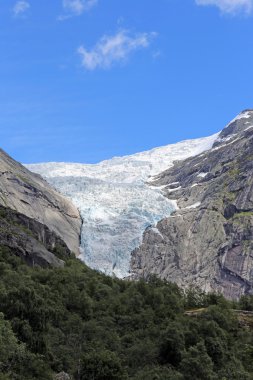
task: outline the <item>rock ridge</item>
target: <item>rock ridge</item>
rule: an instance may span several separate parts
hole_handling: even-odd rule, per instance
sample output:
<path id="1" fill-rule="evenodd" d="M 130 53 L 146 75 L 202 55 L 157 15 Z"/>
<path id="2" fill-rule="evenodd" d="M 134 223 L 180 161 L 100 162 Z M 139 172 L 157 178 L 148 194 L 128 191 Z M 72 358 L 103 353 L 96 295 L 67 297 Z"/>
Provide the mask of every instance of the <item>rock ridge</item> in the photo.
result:
<path id="1" fill-rule="evenodd" d="M 221 132 L 211 149 L 197 156 L 181 161 L 175 162 L 173 167 L 154 178 L 153 186 L 162 187 L 164 193 L 168 198 L 176 201 L 179 209 L 170 216 L 160 221 L 155 228 L 149 228 L 144 232 L 142 245 L 132 252 L 131 263 L 131 277 L 136 278 L 146 278 L 151 274 L 155 274 L 162 278 L 172 281 L 183 287 L 197 286 L 206 291 L 217 291 L 222 293 L 228 298 L 235 299 L 244 294 L 253 294 L 253 110 L 245 110 Z"/>

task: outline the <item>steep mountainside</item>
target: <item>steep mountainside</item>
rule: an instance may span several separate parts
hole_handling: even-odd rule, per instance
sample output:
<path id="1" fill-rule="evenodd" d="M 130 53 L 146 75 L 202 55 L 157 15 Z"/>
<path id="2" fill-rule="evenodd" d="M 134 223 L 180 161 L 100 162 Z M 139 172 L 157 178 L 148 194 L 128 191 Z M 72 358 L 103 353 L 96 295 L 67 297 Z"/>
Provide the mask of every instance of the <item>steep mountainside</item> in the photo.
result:
<path id="1" fill-rule="evenodd" d="M 169 198 L 177 202 L 178 208 L 171 216 L 162 220 L 157 224 L 156 229 L 147 228 L 144 234 L 142 245 L 133 251 L 131 262 L 131 271 L 134 278 L 146 278 L 152 273 L 183 286 L 197 285 L 207 291 L 216 290 L 221 292 L 228 298 L 238 298 L 241 294 L 253 294 L 253 110 L 248 110 L 243 112 L 222 131 L 211 149 L 199 155 L 180 162 L 175 162 L 173 167 L 154 178 L 153 186 L 163 187 L 164 194 Z"/>
<path id="2" fill-rule="evenodd" d="M 71 252 L 61 238 L 58 236 L 46 226 L 26 216 L 8 208 L 0 206 L 0 246 L 9 249 L 9 252 L 23 259 L 29 266 L 51 267 L 62 267 L 65 262 L 60 259 L 65 259 L 70 256 Z"/>
<path id="3" fill-rule="evenodd" d="M 66 243 L 67 247 L 77 255 L 79 252 L 79 240 L 81 225 L 81 220 L 78 211 L 72 203 L 61 195 L 51 188 L 49 184 L 38 175 L 30 172 L 23 166 L 11 158 L 2 150 L 0 150 L 0 205 L 2 205 L 1 212 L 10 215 L 11 210 L 15 210 L 16 215 L 23 216 L 21 225 L 33 225 L 36 230 L 41 234 L 38 240 L 43 243 L 50 236 L 51 243 L 58 239 Z M 1 239 L 6 240 L 3 234 L 7 227 L 1 218 Z M 15 235 L 13 229 L 9 232 L 13 239 Z M 45 250 L 50 247 L 52 248 L 52 244 L 45 244 Z M 34 247 L 31 251 L 27 246 L 28 253 L 35 252 Z M 11 229 L 11 222 L 7 228 Z M 21 235 L 17 241 L 21 242 Z M 29 217 L 32 221 L 28 224 Z M 31 243 L 33 246 L 36 242 Z M 13 245 L 17 244 L 13 241 Z"/>

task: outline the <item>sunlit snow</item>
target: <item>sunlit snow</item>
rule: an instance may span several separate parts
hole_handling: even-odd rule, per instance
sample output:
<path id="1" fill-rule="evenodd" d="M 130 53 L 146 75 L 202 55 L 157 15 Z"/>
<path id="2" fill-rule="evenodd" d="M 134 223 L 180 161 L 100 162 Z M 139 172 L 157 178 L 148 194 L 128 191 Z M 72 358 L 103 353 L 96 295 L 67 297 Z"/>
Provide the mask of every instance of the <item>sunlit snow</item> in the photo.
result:
<path id="1" fill-rule="evenodd" d="M 197 202 L 191 205 L 186 207 L 186 209 L 191 209 L 198 208 L 201 204 L 201 202 Z"/>
<path id="2" fill-rule="evenodd" d="M 209 174 L 207 173 L 202 172 L 198 174 L 198 177 L 204 178 Z"/>
<path id="3" fill-rule="evenodd" d="M 239 120 L 243 119 L 247 119 L 252 117 L 252 110 L 250 110 L 246 111 L 248 110 L 241 112 L 240 114 L 236 116 L 233 120 L 229 122 L 225 128 L 229 127 L 230 125 Z"/>
<path id="4" fill-rule="evenodd" d="M 205 138 L 187 141 L 124 157 L 117 157 L 95 164 L 59 163 L 48 163 L 25 165 L 31 170 L 40 174 L 51 184 L 62 193 L 70 198 L 80 211 L 83 221 L 81 240 L 81 259 L 90 267 L 121 278 L 127 276 L 129 272 L 130 257 L 132 250 L 141 244 L 143 231 L 149 226 L 155 227 L 156 223 L 163 218 L 169 216 L 176 207 L 176 202 L 167 199 L 163 194 L 163 189 L 151 186 L 146 182 L 151 180 L 152 176 L 156 175 L 172 166 L 174 160 L 181 160 L 201 153 L 211 148 L 218 134 Z"/>

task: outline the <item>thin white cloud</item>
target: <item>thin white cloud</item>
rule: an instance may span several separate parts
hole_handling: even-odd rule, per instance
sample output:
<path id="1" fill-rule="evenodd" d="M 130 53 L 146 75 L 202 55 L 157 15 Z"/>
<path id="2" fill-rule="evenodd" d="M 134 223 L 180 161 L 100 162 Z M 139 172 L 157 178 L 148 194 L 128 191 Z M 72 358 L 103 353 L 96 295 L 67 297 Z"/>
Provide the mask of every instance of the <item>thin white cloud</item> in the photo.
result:
<path id="1" fill-rule="evenodd" d="M 64 20 L 74 16 L 79 16 L 83 14 L 84 12 L 88 11 L 95 6 L 98 2 L 98 0 L 63 0 L 62 4 L 65 14 L 62 15 L 57 18 L 60 20 Z"/>
<path id="2" fill-rule="evenodd" d="M 14 6 L 12 10 L 14 15 L 15 16 L 19 16 L 24 15 L 24 14 L 30 7 L 30 5 L 28 1 L 17 1 Z"/>
<path id="3" fill-rule="evenodd" d="M 155 60 L 161 57 L 162 54 L 160 50 L 155 50 L 157 51 L 153 51 L 152 56 L 154 60 L 155 58 Z"/>
<path id="4" fill-rule="evenodd" d="M 151 33 L 142 33 L 131 35 L 129 31 L 125 30 L 121 30 L 116 34 L 112 36 L 108 36 L 106 35 L 101 38 L 93 48 L 89 51 L 82 46 L 78 47 L 78 53 L 80 54 L 82 61 L 82 66 L 88 70 L 94 70 L 98 68 L 106 69 L 111 67 L 114 63 L 119 62 L 125 61 L 131 53 L 139 49 L 148 48 L 152 40 L 157 34 L 153 32 Z"/>
<path id="5" fill-rule="evenodd" d="M 219 8 L 223 13 L 235 14 L 240 13 L 250 14 L 253 10 L 253 0 L 195 0 L 197 4 L 197 5 L 210 6 L 215 6 Z"/>

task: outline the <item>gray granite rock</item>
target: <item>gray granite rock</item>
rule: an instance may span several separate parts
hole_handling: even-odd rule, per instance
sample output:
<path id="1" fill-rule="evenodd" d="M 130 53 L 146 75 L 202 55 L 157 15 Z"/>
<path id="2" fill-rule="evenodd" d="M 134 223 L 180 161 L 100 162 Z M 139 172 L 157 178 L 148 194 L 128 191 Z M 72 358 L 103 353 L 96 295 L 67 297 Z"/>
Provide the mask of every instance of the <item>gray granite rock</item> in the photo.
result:
<path id="1" fill-rule="evenodd" d="M 144 233 L 142 245 L 132 253 L 131 266 L 131 278 L 147 278 L 151 273 L 185 287 L 196 285 L 207 291 L 220 291 L 228 298 L 236 299 L 243 294 L 253 294 L 253 111 L 247 110 L 223 130 L 212 149 L 198 156 L 176 162 L 172 168 L 160 174 L 152 184 L 156 186 L 165 185 L 166 196 L 170 199 L 176 200 L 179 208 L 173 215 L 159 222 L 156 229 L 148 228 Z M 178 190 L 172 188 L 176 181 Z"/>
<path id="2" fill-rule="evenodd" d="M 60 237 L 53 232 L 46 226 L 38 222 L 37 221 L 6 207 L 0 206 L 0 244 L 1 252 L 7 248 L 8 254 L 13 254 L 20 257 L 30 266 L 51 267 L 64 267 L 64 259 L 68 257 L 71 253 L 67 246 Z"/>
<path id="3" fill-rule="evenodd" d="M 74 205 L 67 199 L 54 190 L 50 185 L 37 174 L 32 173 L 23 166 L 14 160 L 2 150 L 0 150 L 0 205 L 18 212 L 48 227 L 51 232 L 53 232 L 63 240 L 71 251 L 78 255 L 79 253 L 79 244 L 81 224 L 81 219 L 78 211 Z"/>

